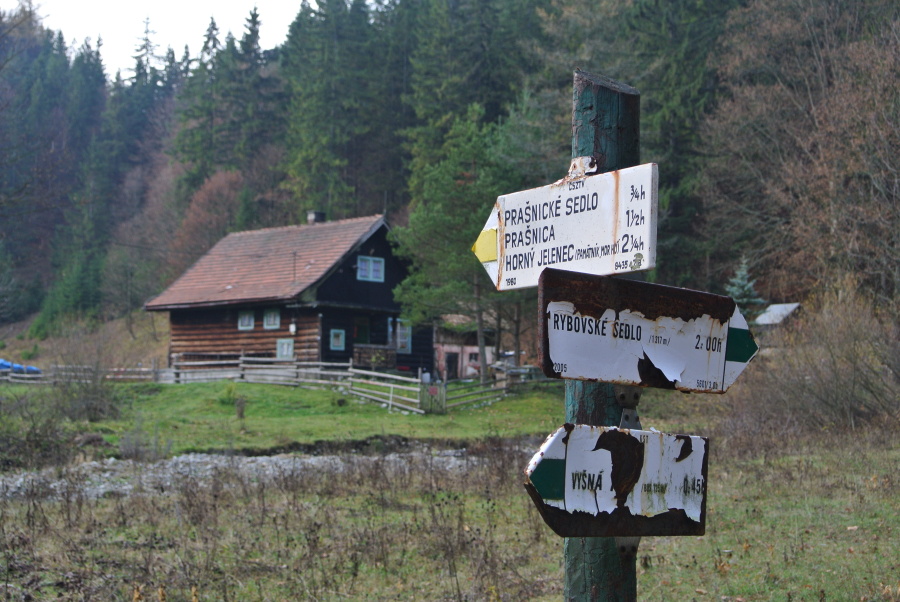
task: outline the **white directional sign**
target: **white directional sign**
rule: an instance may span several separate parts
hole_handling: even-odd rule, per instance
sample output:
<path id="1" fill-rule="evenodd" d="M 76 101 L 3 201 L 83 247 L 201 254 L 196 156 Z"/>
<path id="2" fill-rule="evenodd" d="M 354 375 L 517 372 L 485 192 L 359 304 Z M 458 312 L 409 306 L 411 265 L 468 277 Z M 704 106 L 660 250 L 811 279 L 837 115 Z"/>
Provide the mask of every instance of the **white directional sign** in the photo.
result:
<path id="1" fill-rule="evenodd" d="M 700 392 L 722 393 L 730 387 L 759 349 L 748 328 L 746 321 L 731 298 L 714 294 L 636 281 L 593 276 L 547 269 L 542 275 L 539 292 L 541 351 L 542 368 L 547 376 Z"/>
<path id="2" fill-rule="evenodd" d="M 537 286 L 541 271 L 550 266 L 573 271 L 598 275 L 617 274 L 652 269 L 656 261 L 657 206 L 658 173 L 657 164 L 647 164 L 604 174 L 565 178 L 548 186 L 500 196 L 482 232 L 472 249 L 484 266 L 499 291 Z"/>
<path id="3" fill-rule="evenodd" d="M 708 439 L 696 436 L 675 435 L 652 431 L 567 424 L 550 435 L 526 468 L 526 486 L 548 524 L 559 534 L 565 536 L 626 536 L 702 534 L 705 527 L 706 482 L 708 458 Z"/>

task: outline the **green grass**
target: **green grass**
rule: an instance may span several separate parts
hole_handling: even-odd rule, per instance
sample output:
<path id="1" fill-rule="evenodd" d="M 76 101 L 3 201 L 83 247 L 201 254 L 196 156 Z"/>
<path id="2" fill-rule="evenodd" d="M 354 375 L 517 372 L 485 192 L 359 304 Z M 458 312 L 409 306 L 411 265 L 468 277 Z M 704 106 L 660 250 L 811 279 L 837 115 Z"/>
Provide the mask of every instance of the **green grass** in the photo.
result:
<path id="1" fill-rule="evenodd" d="M 275 450 L 324 441 L 358 441 L 380 436 L 399 436 L 411 439 L 442 440 L 469 440 L 492 436 L 547 435 L 563 424 L 565 416 L 564 388 L 561 382 L 533 388 L 486 405 L 476 404 L 454 408 L 446 415 L 425 415 L 383 408 L 379 403 L 361 400 L 339 390 L 285 387 L 226 382 L 173 385 L 143 384 L 117 385 L 117 395 L 121 400 L 121 415 L 117 420 L 100 422 L 93 425 L 114 445 L 137 430 L 171 452 L 250 450 Z M 666 431 L 705 435 L 712 418 L 723 411 L 722 396 L 687 395 L 675 392 L 646 390 L 638 408 L 644 425 Z M 235 405 L 236 398 L 244 399 L 244 418 L 239 420 Z"/>
<path id="2" fill-rule="evenodd" d="M 642 600 L 691 599 L 708 600 L 900 600 L 900 481 L 894 475 L 900 459 L 896 436 L 885 446 L 859 441 L 856 435 L 823 438 L 806 449 L 771 450 L 769 460 L 711 462 L 707 535 L 699 538 L 649 538 L 641 542 L 641 555 L 647 557 L 638 574 Z"/>
<path id="3" fill-rule="evenodd" d="M 447 415 L 422 415 L 383 408 L 379 403 L 362 401 L 336 390 L 295 388 L 223 382 L 207 384 L 163 385 L 118 385 L 122 411 L 119 419 L 93 424 L 111 443 L 116 444 L 135 429 L 139 429 L 176 453 L 215 450 L 261 450 L 282 448 L 295 444 L 310 444 L 320 441 L 357 441 L 379 436 L 399 436 L 415 439 L 450 440 L 476 439 L 488 436 L 517 436 L 527 434 L 548 434 L 563 423 L 564 411 L 562 387 L 538 389 L 501 400 L 484 407 L 454 409 Z M 236 397 L 245 399 L 244 420 L 238 419 L 234 401 Z"/>

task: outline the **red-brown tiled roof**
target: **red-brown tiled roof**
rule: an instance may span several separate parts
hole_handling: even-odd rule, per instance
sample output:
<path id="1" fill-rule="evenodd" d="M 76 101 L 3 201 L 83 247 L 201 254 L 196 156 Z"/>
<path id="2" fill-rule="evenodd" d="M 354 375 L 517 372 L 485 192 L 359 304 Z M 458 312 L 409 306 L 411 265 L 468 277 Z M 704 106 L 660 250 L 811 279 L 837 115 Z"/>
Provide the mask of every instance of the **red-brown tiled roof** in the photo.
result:
<path id="1" fill-rule="evenodd" d="M 385 224 L 382 215 L 306 225 L 282 227 L 233 233 L 226 236 L 221 240 L 161 294 L 145 304 L 145 310 L 157 311 L 196 306 L 218 305 L 291 299 L 321 279 L 332 267 Z"/>

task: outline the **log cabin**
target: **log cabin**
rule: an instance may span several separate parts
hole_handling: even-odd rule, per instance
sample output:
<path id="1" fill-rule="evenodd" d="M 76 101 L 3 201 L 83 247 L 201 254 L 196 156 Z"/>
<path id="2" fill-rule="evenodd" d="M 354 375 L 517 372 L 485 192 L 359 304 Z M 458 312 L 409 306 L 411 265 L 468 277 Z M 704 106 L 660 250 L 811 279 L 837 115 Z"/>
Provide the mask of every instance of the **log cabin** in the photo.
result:
<path id="1" fill-rule="evenodd" d="M 306 362 L 345 362 L 353 357 L 355 366 L 429 372 L 433 369 L 433 339 L 432 328 L 412 329 L 400 317 L 400 307 L 391 292 L 407 274 L 407 264 L 394 255 L 388 237 L 389 227 L 382 215 L 325 222 L 319 213 L 312 212 L 308 224 L 232 233 L 224 237 L 170 286 L 143 306 L 148 311 L 168 312 L 170 321 L 169 361 L 242 356 L 268 357 Z"/>

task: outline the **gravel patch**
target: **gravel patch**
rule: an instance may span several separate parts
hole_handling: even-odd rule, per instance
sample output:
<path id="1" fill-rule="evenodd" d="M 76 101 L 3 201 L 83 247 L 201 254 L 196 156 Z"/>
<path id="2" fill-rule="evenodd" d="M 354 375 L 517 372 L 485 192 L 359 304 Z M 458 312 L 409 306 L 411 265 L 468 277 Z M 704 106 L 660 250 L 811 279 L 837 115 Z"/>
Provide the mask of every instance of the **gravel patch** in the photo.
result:
<path id="1" fill-rule="evenodd" d="M 188 454 L 153 462 L 144 462 L 111 458 L 62 467 L 0 475 L 0 496 L 9 499 L 33 498 L 40 499 L 58 499 L 76 494 L 91 499 L 171 490 L 187 477 L 205 485 L 224 474 L 231 476 L 235 482 L 272 482 L 280 477 L 311 471 L 339 474 L 349 470 L 359 470 L 378 466 L 383 469 L 402 471 L 424 467 L 444 471 L 462 471 L 484 462 L 483 456 L 468 453 L 465 449 L 433 451 L 422 450 L 373 456 L 347 455 L 299 455 L 291 454 L 249 457 L 232 455 Z M 522 451 L 523 466 L 530 457 Z"/>

